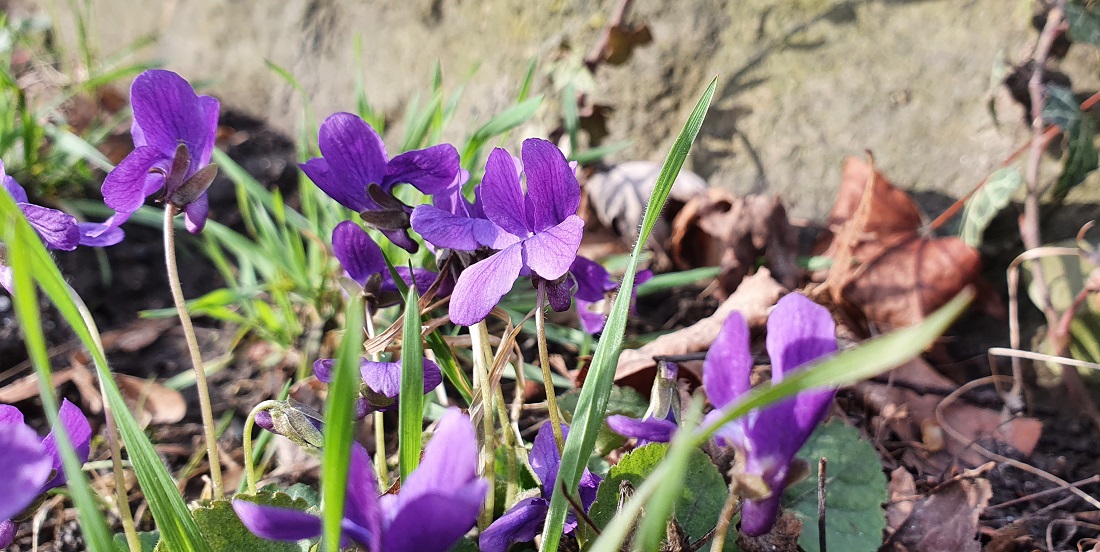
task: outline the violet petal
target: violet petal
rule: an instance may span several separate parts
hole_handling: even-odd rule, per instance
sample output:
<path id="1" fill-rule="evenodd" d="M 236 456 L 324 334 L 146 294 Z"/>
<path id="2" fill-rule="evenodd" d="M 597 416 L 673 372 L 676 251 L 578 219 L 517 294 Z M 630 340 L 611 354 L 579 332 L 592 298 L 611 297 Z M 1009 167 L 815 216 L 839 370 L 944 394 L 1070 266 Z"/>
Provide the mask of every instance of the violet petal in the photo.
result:
<path id="1" fill-rule="evenodd" d="M 425 149 L 406 152 L 395 157 L 389 161 L 383 185 L 386 189 L 397 183 L 407 183 L 412 185 L 424 194 L 435 194 L 446 190 L 454 181 L 459 168 L 459 153 L 452 144 L 440 144 Z"/>
<path id="2" fill-rule="evenodd" d="M 400 393 L 401 367 L 401 362 L 376 362 L 363 360 L 361 364 L 361 375 L 366 385 L 375 393 L 392 398 L 398 397 Z M 428 393 L 442 382 L 441 371 L 437 364 L 428 359 L 423 359 L 424 379 L 424 392 Z"/>
<path id="3" fill-rule="evenodd" d="M 570 267 L 570 272 L 576 280 L 578 286 L 574 296 L 579 300 L 590 302 L 596 302 L 605 298 L 605 294 L 618 286 L 612 281 L 609 272 L 600 264 L 585 257 L 578 255 Z"/>
<path id="4" fill-rule="evenodd" d="M 520 244 L 514 244 L 467 268 L 460 274 L 453 291 L 449 309 L 450 317 L 453 323 L 464 326 L 470 326 L 484 319 L 500 300 L 512 287 L 523 265 L 522 250 Z"/>
<path id="5" fill-rule="evenodd" d="M 553 492 L 560 463 L 560 455 L 555 440 L 551 423 L 546 421 L 540 428 L 534 440 L 529 459 L 532 469 L 542 484 L 543 494 L 547 496 Z M 563 424 L 562 429 L 563 439 L 568 436 L 568 427 Z"/>
<path id="6" fill-rule="evenodd" d="M 328 161 L 323 158 L 313 158 L 299 165 L 301 169 L 312 182 L 326 194 L 342 205 L 354 211 L 360 212 L 375 207 L 374 203 L 367 198 L 367 182 L 360 185 L 345 182 L 341 175 L 332 170 Z"/>
<path id="7" fill-rule="evenodd" d="M 405 503 L 386 528 L 380 550 L 388 552 L 412 552 L 443 551 L 448 550 L 463 537 L 475 524 L 482 500 L 487 490 L 487 483 L 479 481 L 470 487 L 477 487 L 470 494 L 475 494 L 480 491 L 481 498 L 474 500 L 440 494 L 431 494 L 420 496 Z"/>
<path id="8" fill-rule="evenodd" d="M 120 242 L 124 239 L 125 235 L 124 231 L 116 226 L 112 226 L 105 222 L 99 223 L 79 222 L 77 226 L 81 234 L 79 244 L 84 246 L 101 247 L 105 247 L 114 245 Z"/>
<path id="9" fill-rule="evenodd" d="M 6 174 L 6 167 L 1 160 L 0 163 L 0 182 L 12 197 L 16 203 L 25 203 L 29 202 L 25 189 L 12 177 Z"/>
<path id="10" fill-rule="evenodd" d="M 366 231 L 353 221 L 343 221 L 333 230 L 332 243 L 335 255 L 350 278 L 363 286 L 371 275 L 381 272 L 385 276 L 388 272 L 382 251 Z"/>
<path id="11" fill-rule="evenodd" d="M 131 102 L 133 109 L 135 125 L 140 126 L 142 143 L 137 146 L 151 145 L 167 157 L 173 156 L 178 144 L 183 143 L 192 155 L 196 155 L 212 147 L 213 136 L 216 131 L 216 120 L 214 127 L 209 126 L 208 115 L 209 100 L 201 102 L 189 83 L 177 74 L 167 70 L 148 70 L 137 76 L 131 87 Z"/>
<path id="12" fill-rule="evenodd" d="M 24 418 L 22 412 L 17 408 L 11 405 L 5 404 L 0 404 L 0 427 L 19 425 L 24 425 Z"/>
<path id="13" fill-rule="evenodd" d="M 268 540 L 291 542 L 315 538 L 321 535 L 322 529 L 321 519 L 314 515 L 302 511 L 286 508 L 258 504 L 244 499 L 234 499 L 231 505 L 245 527 L 255 535 Z"/>
<path id="14" fill-rule="evenodd" d="M 343 527 L 348 536 L 371 550 L 381 550 L 382 515 L 379 503 L 377 480 L 369 455 L 363 447 L 357 443 L 353 443 L 348 473 L 348 483 Z"/>
<path id="15" fill-rule="evenodd" d="M 187 204 L 183 209 L 185 217 L 185 226 L 188 231 L 193 234 L 197 234 L 204 228 L 209 212 L 209 201 L 207 192 L 204 192 L 193 201 Z"/>
<path id="16" fill-rule="evenodd" d="M 12 544 L 16 535 L 18 527 L 11 519 L 7 519 L 0 521 L 0 549 L 5 549 Z"/>
<path id="17" fill-rule="evenodd" d="M 584 224 L 583 220 L 577 215 L 569 215 L 559 224 L 539 232 L 523 241 L 524 255 L 525 264 L 536 274 L 543 279 L 556 280 L 565 274 L 575 259 L 582 236 Z"/>
<path id="18" fill-rule="evenodd" d="M 769 532 L 773 527 L 777 517 L 782 496 L 782 489 L 774 490 L 772 495 L 765 499 L 759 501 L 749 500 L 743 500 L 741 507 L 741 522 L 740 529 L 742 534 L 751 537 L 761 536 Z"/>
<path id="19" fill-rule="evenodd" d="M 511 156 L 503 148 L 495 148 L 490 154 L 486 163 L 485 173 L 480 187 L 485 214 L 488 219 L 506 231 L 517 236 L 526 237 L 531 231 L 526 222 L 524 197 L 518 172 Z"/>
<path id="20" fill-rule="evenodd" d="M 532 541 L 541 530 L 548 512 L 549 502 L 542 498 L 534 497 L 521 500 L 482 532 L 479 538 L 479 548 L 481 552 L 506 552 L 513 543 Z"/>
<path id="21" fill-rule="evenodd" d="M 81 235 L 75 218 L 68 214 L 57 210 L 28 203 L 18 204 L 28 221 L 41 237 L 47 247 L 51 249 L 62 250 L 74 250 L 79 243 Z"/>
<path id="22" fill-rule="evenodd" d="M 570 167 L 560 149 L 551 142 L 535 138 L 531 138 L 524 141 L 522 148 L 523 165 L 527 180 L 527 198 L 532 208 L 528 214 L 533 223 L 532 230 L 539 232 L 559 224 L 567 218 L 576 214 L 580 201 L 580 188 L 574 172 Z"/>
<path id="23" fill-rule="evenodd" d="M 146 191 L 146 181 L 150 174 L 150 170 L 155 166 L 166 164 L 170 159 L 153 146 L 142 146 L 136 148 L 106 176 L 101 189 L 105 204 L 117 212 L 129 214 L 135 211 L 143 205 L 147 196 Z"/>
<path id="24" fill-rule="evenodd" d="M 329 166 L 340 177 L 340 184 L 344 189 L 342 194 L 366 197 L 366 188 L 370 183 L 382 184 L 386 171 L 387 160 L 385 147 L 381 138 L 375 130 L 361 118 L 351 113 L 341 112 L 329 116 L 320 126 L 318 146 Z"/>
<path id="25" fill-rule="evenodd" d="M 675 423 L 667 420 L 655 418 L 639 419 L 621 415 L 612 415 L 607 418 L 607 422 L 611 429 L 617 433 L 624 436 L 639 439 L 639 447 L 644 443 L 640 441 L 651 442 L 669 442 L 677 427 Z"/>
<path id="26" fill-rule="evenodd" d="M 46 454 L 37 434 L 26 425 L 13 425 L 0 432 L 0 465 L 4 466 L 5 474 L 4 479 L 5 483 L 0 489 L 0 519 L 9 519 L 24 510 L 40 493 L 41 487 L 51 472 L 51 460 Z"/>
<path id="27" fill-rule="evenodd" d="M 474 428 L 470 419 L 457 408 L 448 408 L 443 416 L 439 421 L 431 439 L 425 447 L 423 457 L 418 468 L 406 478 L 398 495 L 398 508 L 403 507 L 415 498 L 434 493 L 454 493 L 477 478 L 478 454 Z M 475 497 L 477 504 L 481 503 L 485 495 Z"/>
<path id="28" fill-rule="evenodd" d="M 83 412 L 66 398 L 59 409 L 58 420 L 64 428 L 80 462 L 83 463 L 87 461 L 90 451 L 91 427 Z M 62 467 L 62 458 L 55 441 L 54 430 L 42 442 L 44 452 L 52 461 L 52 469 L 56 472 L 54 477 L 44 484 L 42 490 L 48 490 L 64 484 L 67 480 Z"/>
<path id="29" fill-rule="evenodd" d="M 750 378 L 753 362 L 749 346 L 749 329 L 740 313 L 734 311 L 726 319 L 705 358 L 703 372 L 703 382 L 710 402 L 718 408 L 725 407 L 750 389 Z"/>
<path id="30" fill-rule="evenodd" d="M 798 293 L 791 293 L 780 299 L 769 316 L 767 327 L 766 345 L 772 364 L 772 379 L 774 383 L 781 381 L 785 374 L 821 357 L 836 352 L 835 322 L 827 309 Z"/>

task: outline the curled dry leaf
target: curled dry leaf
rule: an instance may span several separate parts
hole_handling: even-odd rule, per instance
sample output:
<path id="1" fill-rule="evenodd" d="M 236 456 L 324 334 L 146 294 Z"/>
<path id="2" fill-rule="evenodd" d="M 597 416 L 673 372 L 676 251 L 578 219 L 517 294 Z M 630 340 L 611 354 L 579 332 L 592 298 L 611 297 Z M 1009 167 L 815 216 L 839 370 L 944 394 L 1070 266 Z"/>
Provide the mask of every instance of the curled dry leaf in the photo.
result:
<path id="1" fill-rule="evenodd" d="M 710 189 L 705 193 L 692 197 L 674 219 L 671 240 L 671 255 L 676 267 L 681 270 L 707 266 L 721 266 L 718 278 L 720 296 L 725 299 L 756 266 L 757 259 L 763 256 L 775 279 L 789 289 L 797 285 L 802 272 L 797 263 L 798 243 L 797 231 L 789 224 L 786 212 L 778 197 L 751 195 L 740 198 L 722 190 Z"/>
<path id="2" fill-rule="evenodd" d="M 888 533 L 892 534 L 900 529 L 902 525 L 912 513 L 917 496 L 915 481 L 913 476 L 905 467 L 899 467 L 891 472 L 888 485 L 889 501 L 886 509 Z"/>
<path id="3" fill-rule="evenodd" d="M 977 539 L 979 517 L 992 496 L 991 484 L 984 478 L 960 478 L 942 485 L 930 495 L 914 502 L 912 512 L 881 548 L 879 552 L 942 552 L 946 551 L 969 552 L 980 552 L 981 544 Z"/>
<path id="4" fill-rule="evenodd" d="M 659 164 L 647 161 L 629 161 L 612 166 L 605 171 L 592 175 L 585 184 L 586 203 L 588 210 L 587 222 L 591 223 L 592 214 L 605 227 L 611 229 L 629 246 L 638 238 L 638 221 L 642 220 L 644 212 L 661 169 Z M 671 190 L 669 201 L 652 231 L 649 245 L 658 255 L 656 269 L 663 269 L 662 260 L 667 266 L 667 246 L 671 233 L 670 221 L 689 200 L 696 196 L 705 194 L 707 190 L 706 182 L 699 176 L 687 170 L 681 170 Z"/>
<path id="5" fill-rule="evenodd" d="M 871 164 L 856 158 L 845 160 L 838 197 L 829 217 L 831 233 L 825 254 L 833 259 L 825 285 L 836 303 L 861 313 L 865 319 L 887 329 L 912 325 L 947 302 L 967 285 L 980 284 L 981 260 L 979 252 L 956 237 L 934 237 L 921 234 L 921 214 L 907 193 L 892 186 Z"/>
<path id="6" fill-rule="evenodd" d="M 746 278 L 730 297 L 720 305 L 714 314 L 688 327 L 663 335 L 639 348 L 623 350 L 619 357 L 615 378 L 616 384 L 633 387 L 643 394 L 648 393 L 654 379 L 656 364 L 653 357 L 691 354 L 708 350 L 719 332 L 726 318 L 734 311 L 740 312 L 750 327 L 761 327 L 766 320 L 768 311 L 785 291 L 783 287 L 773 279 L 768 268 L 762 268 L 755 274 Z M 685 372 L 690 373 L 693 366 L 684 364 Z M 701 381 L 701 373 L 694 373 L 695 381 Z"/>

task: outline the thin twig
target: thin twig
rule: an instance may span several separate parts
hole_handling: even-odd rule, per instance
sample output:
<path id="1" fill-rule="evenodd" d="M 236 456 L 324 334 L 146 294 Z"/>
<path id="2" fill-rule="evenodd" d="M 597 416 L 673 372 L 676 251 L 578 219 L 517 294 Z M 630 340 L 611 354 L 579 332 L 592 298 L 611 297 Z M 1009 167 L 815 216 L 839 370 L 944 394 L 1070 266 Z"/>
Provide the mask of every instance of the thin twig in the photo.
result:
<path id="1" fill-rule="evenodd" d="M 819 458 L 819 466 L 817 486 L 818 496 L 818 530 L 819 552 L 826 552 L 826 483 L 827 461 L 826 457 Z"/>
<path id="2" fill-rule="evenodd" d="M 1002 508 L 1029 501 L 1051 494 L 1057 493 L 1065 490 L 1060 487 L 1055 487 L 1020 497 L 997 504 L 985 507 L 985 511 Z M 1100 475 L 1092 475 L 1094 476 L 1071 483 L 1070 486 L 1076 488 L 1096 483 L 1100 483 Z"/>
<path id="3" fill-rule="evenodd" d="M 964 393 L 978 386 L 990 384 L 1002 376 L 987 376 L 965 384 L 938 404 L 935 410 L 936 420 L 940 427 L 951 437 L 964 444 L 969 443 L 976 451 L 990 459 L 1008 465 L 1058 484 L 1062 488 L 1066 489 L 1084 500 L 1100 511 L 1100 500 L 1082 491 L 1063 479 L 1043 470 L 1008 457 L 1003 456 L 990 451 L 974 441 L 972 441 L 949 425 L 943 413 L 946 407 Z"/>

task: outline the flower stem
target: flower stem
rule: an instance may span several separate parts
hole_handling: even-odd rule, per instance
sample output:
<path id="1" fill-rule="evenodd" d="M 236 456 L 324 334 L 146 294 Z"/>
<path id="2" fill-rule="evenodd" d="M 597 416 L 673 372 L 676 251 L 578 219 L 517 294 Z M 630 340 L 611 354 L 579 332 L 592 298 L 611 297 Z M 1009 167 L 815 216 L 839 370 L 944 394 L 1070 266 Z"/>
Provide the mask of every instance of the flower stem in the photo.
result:
<path id="1" fill-rule="evenodd" d="M 711 552 L 722 552 L 726 541 L 726 536 L 731 523 L 732 518 L 736 511 L 740 497 L 735 479 L 730 485 L 727 497 L 719 516 L 717 524 L 713 532 Z"/>
<path id="2" fill-rule="evenodd" d="M 103 408 L 106 424 L 107 438 L 111 454 L 112 470 L 115 481 L 115 499 L 128 548 L 132 552 L 139 552 L 142 548 L 128 500 L 121 454 L 121 438 L 108 400 L 106 387 L 102 378 L 97 378 L 103 403 Z M 93 317 L 84 302 L 72 288 L 66 284 L 69 293 L 88 328 L 93 329 L 90 333 L 98 348 L 102 350 L 103 346 L 98 331 L 94 331 L 95 326 Z"/>
<path id="3" fill-rule="evenodd" d="M 269 409 L 272 406 L 278 404 L 278 401 L 272 400 L 265 400 L 255 406 L 250 412 L 245 421 L 243 429 L 243 437 L 242 442 L 248 490 L 250 494 L 257 494 L 257 475 L 255 469 L 253 454 L 253 443 L 252 434 L 254 427 L 256 414 L 261 411 Z"/>
<path id="4" fill-rule="evenodd" d="M 383 411 L 375 411 L 372 416 L 375 444 L 375 452 L 374 463 L 380 489 L 386 489 L 389 485 L 386 458 L 386 446 Z M 368 340 L 373 339 L 375 334 L 371 309 L 368 303 L 365 309 L 364 326 Z M 370 360 L 376 362 L 380 360 L 378 353 L 371 353 Z"/>
<path id="5" fill-rule="evenodd" d="M 490 489 L 495 489 L 495 435 L 493 403 L 494 399 L 489 372 L 493 356 L 486 325 L 483 321 L 469 327 L 473 357 L 475 385 L 475 397 L 480 395 L 481 408 L 482 436 L 481 448 L 482 476 L 487 479 Z M 490 492 L 485 500 L 479 519 L 478 528 L 483 531 L 493 520 L 494 506 L 494 493 Z"/>
<path id="6" fill-rule="evenodd" d="M 165 207 L 164 226 L 163 230 L 166 266 L 172 296 L 184 333 L 196 379 L 196 387 L 198 394 L 214 499 L 223 499 L 222 479 L 209 391 L 205 369 L 193 325 L 187 310 L 180 281 L 176 257 L 173 220 L 178 211 L 176 207 L 170 204 Z"/>
<path id="7" fill-rule="evenodd" d="M 560 453 L 564 446 L 564 440 L 562 430 L 562 421 L 558 406 L 550 369 L 548 352 L 545 331 L 546 281 L 539 279 L 536 312 L 536 331 L 539 357 L 548 405 L 549 415 L 556 444 Z"/>

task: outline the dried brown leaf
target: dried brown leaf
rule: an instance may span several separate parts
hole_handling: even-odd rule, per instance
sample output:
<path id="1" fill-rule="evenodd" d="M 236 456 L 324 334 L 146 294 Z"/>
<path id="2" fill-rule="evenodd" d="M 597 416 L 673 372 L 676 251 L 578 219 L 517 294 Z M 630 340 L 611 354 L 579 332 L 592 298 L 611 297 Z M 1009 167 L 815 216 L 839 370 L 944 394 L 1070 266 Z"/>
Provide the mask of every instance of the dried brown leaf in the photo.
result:
<path id="1" fill-rule="evenodd" d="M 986 479 L 956 479 L 941 486 L 932 494 L 917 501 L 913 506 L 913 510 L 906 520 L 881 548 L 879 552 L 980 552 L 981 544 L 977 539 L 979 517 L 993 495 L 990 484 Z"/>
<path id="2" fill-rule="evenodd" d="M 720 305 L 714 314 L 688 327 L 663 335 L 639 348 L 623 350 L 619 357 L 615 379 L 617 384 L 631 386 L 646 394 L 653 381 L 656 365 L 653 356 L 680 355 L 700 352 L 708 350 L 729 314 L 735 311 L 739 312 L 750 326 L 762 326 L 766 320 L 768 309 L 774 305 L 785 291 L 783 287 L 773 279 L 768 268 L 762 268 L 755 274 L 746 278 L 730 297 Z"/>
<path id="3" fill-rule="evenodd" d="M 802 272 L 797 263 L 798 235 L 789 222 L 784 208 L 778 197 L 752 195 L 740 198 L 722 190 L 710 189 L 705 193 L 691 198 L 673 221 L 671 241 L 671 253 L 674 264 L 681 270 L 706 266 L 720 266 L 722 270 L 718 277 L 720 298 L 727 297 L 756 265 L 758 259 L 763 256 L 776 279 L 786 287 L 792 288 L 797 285 Z"/>

